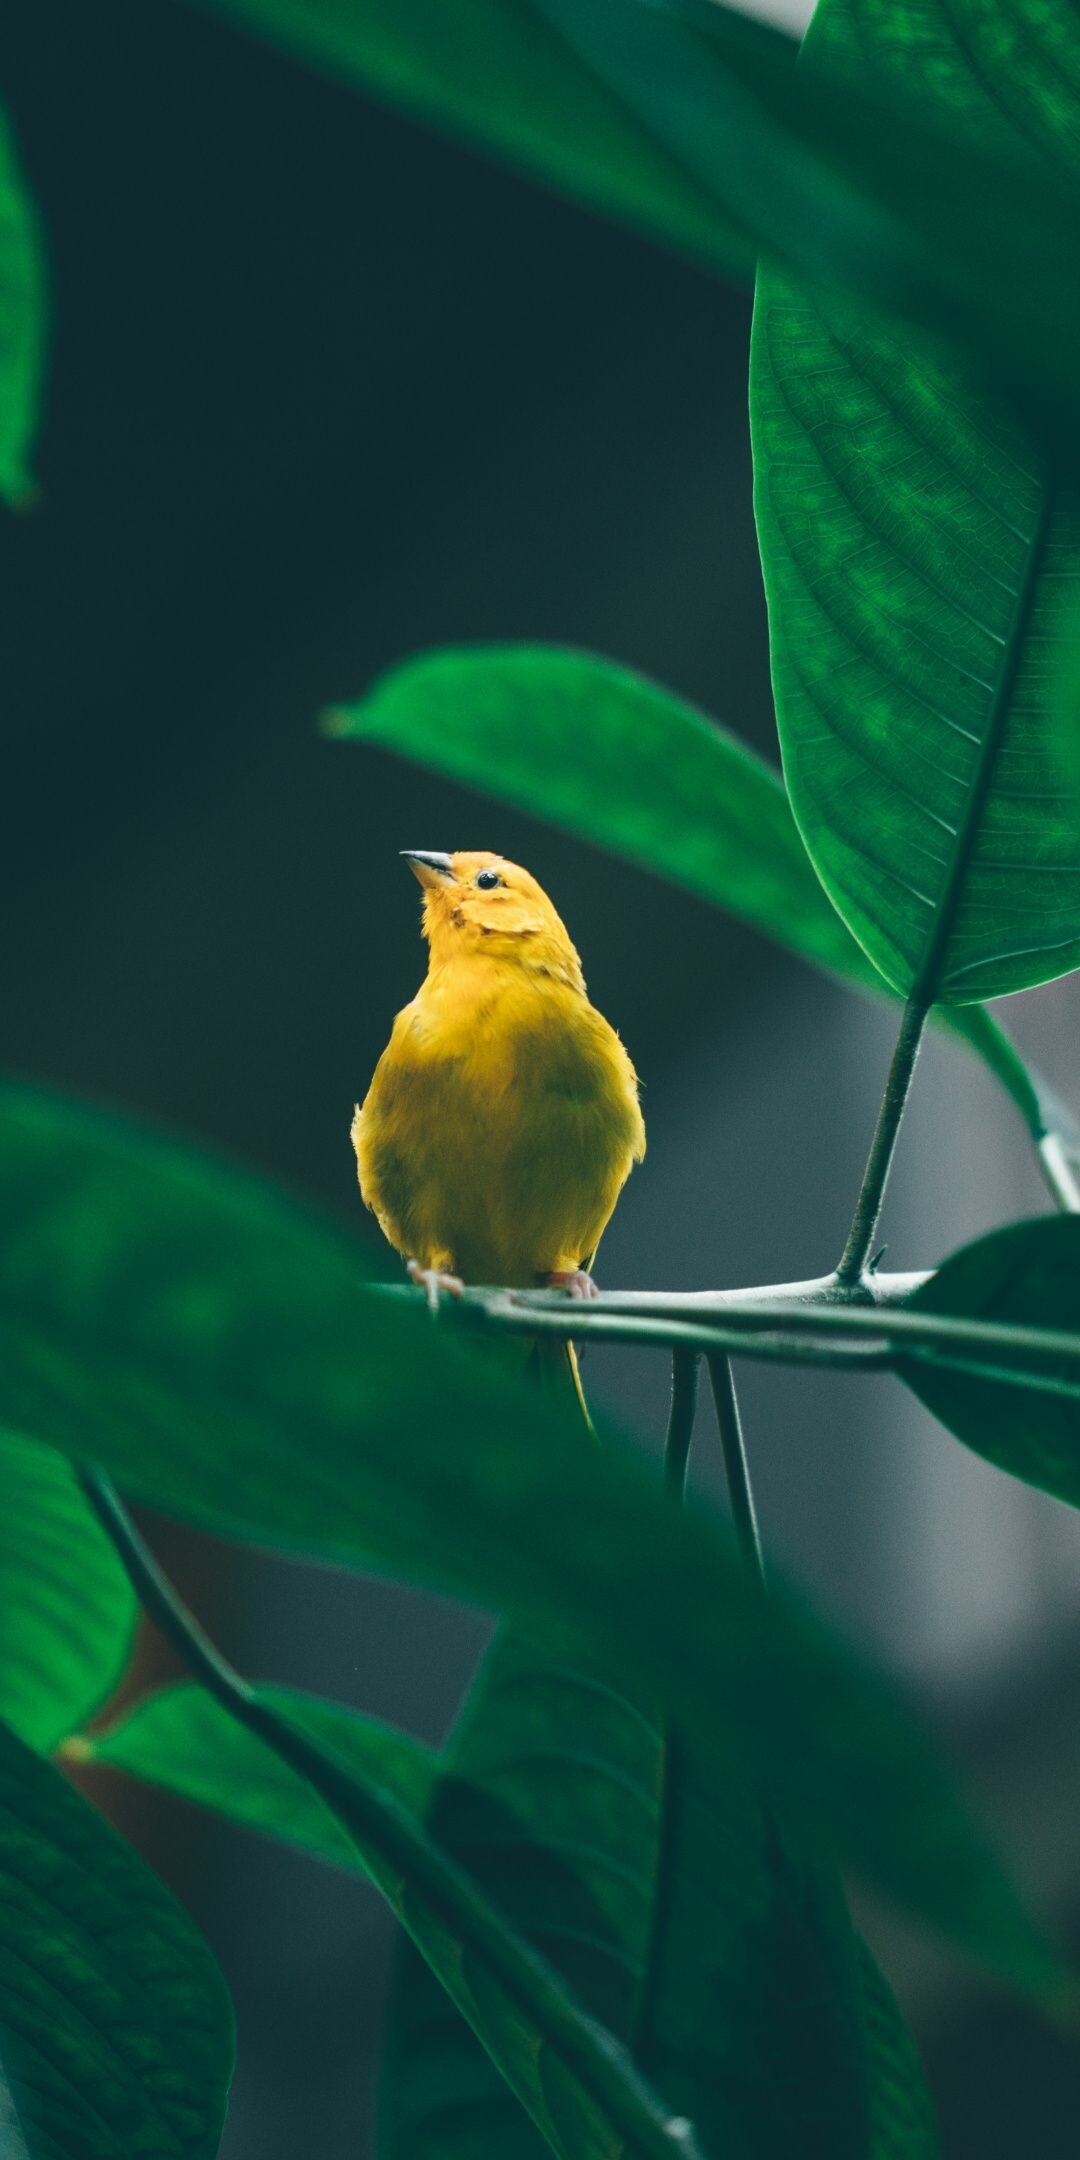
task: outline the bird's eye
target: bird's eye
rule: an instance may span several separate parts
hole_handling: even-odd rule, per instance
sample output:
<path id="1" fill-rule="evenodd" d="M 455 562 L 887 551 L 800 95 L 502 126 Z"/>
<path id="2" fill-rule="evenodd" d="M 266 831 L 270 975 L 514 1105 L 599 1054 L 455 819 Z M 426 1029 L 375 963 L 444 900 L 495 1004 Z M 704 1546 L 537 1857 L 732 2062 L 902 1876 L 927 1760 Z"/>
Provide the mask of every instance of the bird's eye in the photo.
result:
<path id="1" fill-rule="evenodd" d="M 478 874 L 475 881 L 478 888 L 488 890 L 501 885 L 503 881 L 498 873 L 491 869 L 485 869 Z"/>

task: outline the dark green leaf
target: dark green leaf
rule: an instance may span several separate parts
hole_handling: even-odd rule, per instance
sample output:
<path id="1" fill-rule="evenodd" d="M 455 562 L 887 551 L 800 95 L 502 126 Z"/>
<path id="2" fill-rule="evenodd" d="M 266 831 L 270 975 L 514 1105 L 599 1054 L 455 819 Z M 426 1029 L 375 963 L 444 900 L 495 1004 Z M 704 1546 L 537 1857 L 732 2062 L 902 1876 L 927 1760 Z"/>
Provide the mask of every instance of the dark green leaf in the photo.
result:
<path id="1" fill-rule="evenodd" d="M 795 2149 L 808 2121 L 820 2125 L 836 2158 L 868 2152 L 859 1973 L 849 1924 L 837 1888 L 808 1882 L 807 1871 L 776 1842 L 733 1743 L 713 1789 L 675 1790 L 657 1725 L 634 1706 L 579 1670 L 547 1663 L 505 1637 L 496 1645 L 469 1701 L 463 1729 L 451 1746 L 431 1818 L 440 1838 L 485 1883 L 514 1924 L 564 1973 L 587 2008 L 630 2046 L 667 2104 L 690 2120 L 709 2154 Z M 508 2159 L 529 2160 L 536 2147 L 459 2025 L 436 2000 L 430 1977 L 414 1965 L 407 1969 L 384 2115 L 387 2160 L 464 2160 L 474 2148 L 477 2118 Z M 764 2087 L 759 2065 L 766 2055 L 775 2073 Z M 499 1809 L 488 1822 L 476 1795 Z"/>
<path id="2" fill-rule="evenodd" d="M 47 1752 L 108 1697 L 124 1669 L 133 1637 L 137 1605 L 122 1567 L 79 1492 L 69 1463 L 61 1456 L 8 1430 L 0 1430 L 0 1714 L 29 1745 Z"/>
<path id="3" fill-rule="evenodd" d="M 936 2160 L 940 2150 L 935 2110 L 916 2048 L 892 1993 L 874 1959 L 864 1947 L 862 1958 L 865 2039 L 872 2067 L 870 2091 L 871 2160 Z"/>
<path id="4" fill-rule="evenodd" d="M 0 1726 L 0 2058 L 30 2160 L 212 2160 L 218 2149 L 233 2058 L 232 2006 L 217 1966 L 191 1922 L 156 1877 L 53 1768 Z"/>
<path id="5" fill-rule="evenodd" d="M 110 1765 L 329 1862 L 353 1870 L 361 1865 L 355 1841 L 305 1780 L 235 1721 L 199 1686 L 180 1682 L 145 1696 L 101 1730 L 71 1738 L 60 1752 L 68 1760 Z M 296 1689 L 266 1688 L 265 1699 L 336 1753 L 363 1779 L 390 1789 L 401 1803 L 419 1815 L 425 1811 L 435 1780 L 436 1764 L 429 1751 L 390 1726 Z"/>
<path id="6" fill-rule="evenodd" d="M 472 1354 L 431 1324 L 421 1301 L 362 1289 L 359 1249 L 238 1176 L 69 1105 L 12 1089 L 0 1097 L 0 1415 L 78 1458 L 98 1461 L 135 1495 L 211 1528 L 347 1564 L 374 1562 L 500 1610 L 663 1705 L 706 1774 L 721 1773 L 728 1743 L 717 1736 L 717 1703 L 723 1701 L 750 1770 L 806 1813 L 889 1891 L 1037 1990 L 1055 1987 L 1058 1970 L 973 1833 L 928 1749 L 879 1682 L 790 1599 L 776 1594 L 764 1609 L 720 1525 L 705 1512 L 662 1513 L 655 1470 L 630 1450 L 586 1447 L 578 1420 L 512 1380 L 500 1356 Z"/>
<path id="7" fill-rule="evenodd" d="M 466 1727 L 444 1762 L 453 1774 L 442 1783 L 431 1828 L 539 1949 L 564 1973 L 587 2009 L 631 2039 L 650 1936 L 658 1854 L 660 1749 L 651 1723 L 603 1687 L 550 1668 L 502 1643 L 470 1700 Z M 361 1867 L 358 1849 L 307 1785 L 198 1690 L 185 1684 L 158 1692 L 76 1747 L 77 1757 L 108 1763 L 345 1867 Z M 385 2149 L 454 2160 L 496 2137 L 504 2160 L 528 2160 L 546 2148 L 491 2061 L 419 1960 L 411 1966 L 404 2008 L 391 2051 L 399 2066 L 385 2114 Z M 265 1697 L 332 1748 L 361 1778 L 378 1784 L 417 1816 L 427 1809 L 439 1765 L 425 1750 L 372 1720 L 291 1690 L 271 1689 Z M 876 2160 L 933 2153 L 932 2141 L 915 2142 L 915 2126 L 930 2119 L 917 2059 L 883 1981 L 866 1958 L 872 2105 L 885 2124 L 900 2122 L 911 2141 L 905 2149 L 880 2138 L 871 2145 Z M 738 1880 L 730 1874 L 721 1885 L 727 1907 L 753 1915 Z M 399 1885 L 377 1865 L 372 1870 L 400 1910 Z M 807 2084 L 788 2098 L 809 2105 Z M 813 2090 L 821 2091 L 821 2071 L 812 2060 Z M 690 1973 L 678 1976 L 684 1998 L 692 1986 Z M 727 1777 L 740 1777 L 737 1761 L 730 1760 Z"/>
<path id="8" fill-rule="evenodd" d="M 364 700 L 330 714 L 326 730 L 336 738 L 374 743 L 424 764 L 625 857 L 723 908 L 816 965 L 865 990 L 887 987 L 828 899 L 804 849 L 779 776 L 722 727 L 633 671 L 588 655 L 556 648 L 513 646 L 453 650 L 431 654 L 393 669 Z M 1034 1137 L 1060 1125 L 1062 1113 L 987 1013 L 976 1007 L 950 1015 L 951 1029 L 983 1057 L 1014 1100 Z"/>
<path id="9" fill-rule="evenodd" d="M 1012 1375 L 995 1364 L 991 1353 L 965 1360 L 931 1350 L 904 1361 L 904 1378 L 936 1416 L 972 1449 L 1001 1468 L 1073 1504 L 1080 1505 L 1080 1378 L 1074 1365 L 1044 1368 L 1038 1387 L 1018 1385 Z M 1064 1330 L 1075 1329 L 1080 1303 L 1080 1217 L 1074 1215 L 1013 1224 L 953 1254 L 909 1302 L 913 1308 L 937 1314 Z"/>
<path id="10" fill-rule="evenodd" d="M 472 0 L 449 11 L 430 0 L 200 0 L 203 6 L 423 116 L 480 141 L 567 192 L 725 270 L 747 276 L 758 250 L 831 289 L 840 286 L 961 340 L 978 365 L 1030 410 L 1080 440 L 1080 415 L 1072 354 L 1080 345 L 1080 314 L 1070 249 L 1079 198 L 1067 179 L 970 139 L 957 112 L 933 113 L 903 85 L 871 83 L 863 69 L 808 79 L 797 65 L 797 42 L 735 10 L 688 0 Z"/>
<path id="11" fill-rule="evenodd" d="M 44 349 L 46 301 L 44 265 L 36 218 L 22 177 L 8 123 L 0 113 L 0 496 L 16 508 L 34 493 L 28 460 L 37 422 Z"/>
<path id="12" fill-rule="evenodd" d="M 1061 607 L 1080 576 L 1077 512 L 1009 421 L 971 396 L 953 370 L 916 344 L 840 301 L 827 301 L 767 270 L 760 277 L 751 375 L 758 523 L 768 590 L 777 708 L 792 807 L 825 886 L 866 950 L 898 989 L 957 1003 L 1027 987 L 1080 963 L 1080 832 L 1054 756 L 1056 680 L 1048 654 Z M 1074 158 L 1080 91 L 1061 61 L 1075 26 L 1068 0 L 1044 0 L 1030 11 L 1031 63 L 1018 78 L 1011 47 L 987 12 L 963 22 L 940 0 L 890 0 L 889 7 L 823 0 L 810 44 L 817 63 L 858 60 L 868 81 L 922 100 L 997 148 L 1030 137 L 1053 160 Z"/>
<path id="13" fill-rule="evenodd" d="M 530 0 L 458 0 L 451 10 L 440 0 L 200 0 L 201 6 L 455 134 L 464 134 L 590 206 L 652 233 L 683 251 L 753 272 L 744 236 L 567 46 Z"/>

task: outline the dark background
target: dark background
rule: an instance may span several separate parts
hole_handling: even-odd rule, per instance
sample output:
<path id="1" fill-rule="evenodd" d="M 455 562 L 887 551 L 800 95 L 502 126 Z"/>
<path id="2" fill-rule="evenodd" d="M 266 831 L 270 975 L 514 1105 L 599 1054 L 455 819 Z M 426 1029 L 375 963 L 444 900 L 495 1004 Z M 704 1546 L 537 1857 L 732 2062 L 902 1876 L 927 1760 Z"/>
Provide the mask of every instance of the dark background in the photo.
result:
<path id="1" fill-rule="evenodd" d="M 421 968 L 415 888 L 395 858 L 399 846 L 492 847 L 527 862 L 553 894 L 582 951 L 594 999 L 620 1027 L 644 1080 L 651 1149 L 604 1244 L 607 1283 L 764 1282 L 823 1271 L 840 1250 L 888 1056 L 891 1021 L 675 890 L 384 755 L 322 743 L 313 720 L 404 654 L 439 643 L 523 637 L 581 644 L 643 667 L 773 754 L 765 615 L 753 533 L 745 396 L 750 299 L 167 0 L 11 0 L 0 29 L 0 79 L 48 237 L 56 314 L 35 512 L 1 523 L 5 701 L 0 992 L 7 1062 L 222 1144 L 360 1224 L 348 1130 L 351 1109 Z M 891 1385 L 748 1372 L 743 1395 L 769 1550 L 922 1695 L 1037 1897 L 1064 1922 L 1080 1891 L 1076 1534 L 1071 1519 L 967 1457 Z M 226 2160 L 367 2155 L 390 1931 L 375 1894 L 160 1801 L 111 1787 L 103 1795 L 184 1895 L 219 1949 L 239 2003 L 242 2053 Z M 411 1591 L 256 1559 L 162 1527 L 161 1545 L 231 1652 L 257 1673 L 321 1688 L 439 1739 L 487 1632 L 481 1618 Z M 1076 2056 L 883 1916 L 868 1916 L 933 2068 L 951 2158 L 1076 2153 Z M 896 1265 L 929 1264 L 962 1237 L 1045 1204 L 1014 1116 L 961 1053 L 932 1046 L 902 1145 L 888 1228 Z M 657 1360 L 591 1358 L 589 1388 L 644 1436 L 660 1424 L 667 1378 Z M 1068 1089 L 1075 1069 L 1076 989 L 1069 983 L 1014 1003 L 1010 1021 Z M 700 1476 L 715 1483 L 705 1425 Z"/>

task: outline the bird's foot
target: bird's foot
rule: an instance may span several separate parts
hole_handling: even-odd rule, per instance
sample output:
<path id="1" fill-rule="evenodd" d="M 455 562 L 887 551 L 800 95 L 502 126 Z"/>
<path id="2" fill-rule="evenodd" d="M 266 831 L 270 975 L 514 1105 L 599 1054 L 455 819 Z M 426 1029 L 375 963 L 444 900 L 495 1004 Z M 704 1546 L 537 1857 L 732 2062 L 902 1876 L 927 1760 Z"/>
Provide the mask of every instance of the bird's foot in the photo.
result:
<path id="1" fill-rule="evenodd" d="M 600 1294 L 597 1286 L 590 1275 L 582 1269 L 550 1271 L 544 1278 L 545 1287 L 565 1290 L 572 1299 L 586 1301 L 598 1298 Z"/>
<path id="2" fill-rule="evenodd" d="M 425 1269 L 414 1259 L 408 1259 L 407 1264 L 407 1273 L 411 1282 L 424 1290 L 429 1309 L 434 1314 L 438 1313 L 440 1298 L 444 1293 L 458 1299 L 464 1294 L 465 1284 L 460 1277 L 437 1268 Z"/>

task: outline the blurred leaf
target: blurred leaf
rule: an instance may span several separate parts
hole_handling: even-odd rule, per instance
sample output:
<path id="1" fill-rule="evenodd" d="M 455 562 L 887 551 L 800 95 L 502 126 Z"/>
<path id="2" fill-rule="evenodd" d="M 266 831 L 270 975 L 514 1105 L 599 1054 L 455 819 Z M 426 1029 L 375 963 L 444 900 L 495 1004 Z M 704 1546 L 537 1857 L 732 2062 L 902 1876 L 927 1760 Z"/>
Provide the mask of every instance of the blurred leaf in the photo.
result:
<path id="1" fill-rule="evenodd" d="M 328 714 L 325 730 L 335 738 L 379 744 L 623 856 L 728 911 L 807 960 L 861 988 L 884 992 L 889 988 L 831 904 L 805 851 L 779 776 L 732 735 L 691 706 L 627 668 L 578 652 L 535 645 L 442 650 L 390 670 L 363 700 Z M 974 1007 L 941 1015 L 945 1024 L 983 1058 L 1012 1098 L 1036 1140 L 1047 1130 L 1069 1130 L 1064 1112 L 986 1011 Z"/>
<path id="2" fill-rule="evenodd" d="M 1037 1387 L 1021 1386 L 988 1355 L 980 1360 L 929 1350 L 904 1360 L 903 1375 L 912 1389 L 943 1423 L 977 1453 L 1004 1470 L 1076 1506 L 1080 1504 L 1080 1381 L 1074 1364 L 1045 1369 Z M 1047 1329 L 1074 1330 L 1080 1310 L 1080 1217 L 1073 1215 L 1013 1224 L 957 1251 L 908 1302 L 913 1308 L 941 1315 L 1003 1321 Z"/>
<path id="3" fill-rule="evenodd" d="M 722 1526 L 705 1513 L 662 1511 L 655 1469 L 632 1451 L 584 1447 L 578 1419 L 513 1380 L 500 1357 L 473 1353 L 432 1325 L 420 1299 L 362 1290 L 360 1250 L 243 1176 L 57 1099 L 10 1088 L 0 1094 L 0 1417 L 107 1471 L 136 1496 L 208 1528 L 346 1564 L 376 1564 L 492 1607 L 662 1704 L 701 1763 L 723 1773 L 715 1707 L 722 1699 L 748 1763 L 887 1889 L 1036 1991 L 1055 1988 L 1060 1971 L 976 1837 L 931 1753 L 881 1683 L 792 1600 L 776 1594 L 763 1608 Z"/>
<path id="4" fill-rule="evenodd" d="M 873 2070 L 870 2086 L 870 2160 L 937 2160 L 940 2150 L 935 2110 L 916 2047 L 889 1986 L 869 1951 L 862 1946 L 863 1997 L 866 2043 Z"/>
<path id="5" fill-rule="evenodd" d="M 11 1431 L 0 1430 L 0 1715 L 27 1744 L 46 1752 L 105 1701 L 121 1676 L 132 1646 L 137 1607 L 125 1572 L 79 1492 L 68 1461 Z"/>
<path id="6" fill-rule="evenodd" d="M 759 251 L 832 288 L 840 286 L 961 340 L 979 368 L 1080 448 L 1080 401 L 1071 354 L 1080 348 L 1080 311 L 1070 246 L 1079 208 L 1076 189 L 1029 158 L 992 151 L 964 131 L 964 114 L 930 111 L 924 99 L 868 82 L 864 70 L 805 76 L 794 39 L 735 10 L 694 0 L 471 0 L 450 10 L 429 0 L 198 0 L 201 6 L 444 127 L 476 139 L 581 200 L 724 270 L 748 278 Z"/>
<path id="7" fill-rule="evenodd" d="M 195 1689 L 183 1686 L 147 1700 L 103 1737 L 79 1745 L 78 1752 L 116 1764 L 258 1828 L 274 1829 L 288 1841 L 371 1874 L 431 1967 L 437 2018 L 443 2018 L 446 1996 L 483 2039 L 480 2051 L 490 2082 L 509 2099 L 516 2123 L 519 2101 L 544 2128 L 539 2150 L 553 2148 L 567 2160 L 601 2160 L 622 2152 L 635 2156 L 664 2147 L 665 2110 L 650 2099 L 656 2140 L 646 2148 L 607 2111 L 604 2083 L 593 2075 L 597 2058 L 610 2070 L 616 2058 L 611 2041 L 549 1974 L 567 2012 L 569 2027 L 521 2004 L 493 1969 L 482 1932 L 452 1918 L 374 1834 L 344 1841 L 340 1826 L 300 1778 Z M 413 1838 L 432 1843 L 422 1819 L 438 1767 L 432 1757 L 399 1734 L 342 1709 L 283 1690 L 264 1690 L 263 1699 L 330 1746 L 356 1776 L 409 1818 Z M 505 1848 L 514 1844 L 516 1820 L 490 1796 L 459 1783 L 454 1788 L 458 1806 L 469 1822 L 487 1824 Z M 579 1888 L 569 1867 L 557 1864 L 555 1888 L 564 1901 Z"/>
<path id="8" fill-rule="evenodd" d="M 861 943 L 898 989 L 956 1003 L 1016 990 L 1056 976 L 1080 963 L 1080 832 L 1054 757 L 1053 673 L 1048 656 L 1059 612 L 1080 575 L 1077 510 L 1008 421 L 972 396 L 949 366 L 839 300 L 827 302 L 771 270 L 761 272 L 754 333 L 752 400 L 758 522 L 769 601 L 777 713 L 793 810 L 825 885 Z M 809 43 L 815 65 L 859 60 L 868 83 L 918 98 L 1003 152 L 1029 138 L 1051 159 L 1075 166 L 1080 94 L 1057 62 L 1076 25 L 1066 0 L 1048 0 L 1031 14 L 1032 61 L 1018 78 L 1012 48 L 988 14 L 961 27 L 942 0 L 891 0 L 888 9 L 824 0 Z"/>
<path id="9" fill-rule="evenodd" d="M 867 2154 L 865 2066 L 862 2057 L 860 1978 L 839 1890 L 822 1893 L 774 1842 L 734 1744 L 704 1806 L 701 1792 L 674 1794 L 658 1728 L 640 1710 L 580 1670 L 551 1665 L 505 1635 L 497 1642 L 469 1698 L 462 1729 L 450 1744 L 431 1819 L 441 1839 L 484 1882 L 513 1923 L 565 1974 L 586 2007 L 630 2046 L 667 2104 L 689 2119 L 707 2153 L 796 2150 L 809 2120 L 828 2130 L 830 2155 Z M 540 2149 L 459 2022 L 438 2002 L 429 1976 L 412 1959 L 406 1964 L 384 2089 L 382 2152 L 391 2160 L 470 2160 L 482 2135 L 509 2160 L 534 2160 Z M 478 1792 L 501 1810 L 489 1824 L 474 1800 Z M 759 2071 L 765 2055 L 774 2069 L 766 2090 Z M 705 1839 L 686 1835 L 696 1818 Z"/>
<path id="10" fill-rule="evenodd" d="M 432 1831 L 490 1893 L 508 1917 L 567 1978 L 585 2007 L 629 2042 L 650 1935 L 659 1853 L 660 1754 L 657 1733 L 645 1718 L 605 1688 L 547 1667 L 504 1641 L 498 1645 L 470 1699 L 464 1731 L 440 1762 L 402 1735 L 348 1710 L 285 1689 L 265 1689 L 264 1697 L 334 1749 L 339 1757 L 417 1816 L 427 1809 L 441 1767 Z M 108 1763 L 345 1867 L 360 1868 L 358 1850 L 310 1788 L 196 1687 L 181 1685 L 154 1694 L 72 1749 L 78 1758 Z M 497 2137 L 502 2160 L 524 2160 L 547 2149 L 489 2058 L 425 1967 L 411 1958 L 404 2007 L 390 2047 L 395 2069 L 381 2143 L 387 2151 L 455 2160 Z M 917 2125 L 930 2119 L 915 2052 L 873 1962 L 865 1958 L 873 2106 L 886 2123 L 903 2123 L 908 2160 L 936 2150 L 915 2137 Z M 762 1922 L 739 1876 L 746 1850 L 731 1840 L 721 1852 L 721 1907 L 750 1925 Z M 806 2111 L 822 2083 L 821 2066 L 810 2057 L 811 2084 L 788 2091 L 789 2103 Z M 400 1887 L 375 1864 L 374 1872 L 400 1910 Z M 893 2148 L 880 2137 L 871 2147 L 876 2160 L 891 2160 Z M 739 2068 L 728 2027 L 717 2040 Z M 773 1979 L 792 1988 L 792 1975 L 774 1964 Z M 755 2008 L 738 2004 L 743 2036 Z M 816 2029 L 809 2013 L 802 2024 L 808 2050 Z M 691 1975 L 676 1975 L 681 1995 L 689 1999 Z M 798 1943 L 797 1969 L 807 1969 L 807 1945 Z M 725 1779 L 743 1775 L 731 1756 Z M 834 2116 L 836 2155 L 844 2149 Z"/>
<path id="11" fill-rule="evenodd" d="M 20 507 L 35 492 L 27 461 L 37 422 L 44 354 L 46 303 L 45 270 L 37 222 L 19 167 L 10 127 L 0 112 L 0 495 L 13 507 Z"/>
<path id="12" fill-rule="evenodd" d="M 687 253 L 738 265 L 748 278 L 754 265 L 744 237 L 577 57 L 529 0 L 460 0 L 449 10 L 443 0 L 199 0 L 199 6 L 326 70 L 342 76 L 456 135 L 465 135 L 603 213 L 643 228 Z"/>
<path id="13" fill-rule="evenodd" d="M 158 1689 L 134 1703 L 98 1731 L 71 1736 L 60 1750 L 64 1760 L 109 1765 L 333 1864 L 366 1874 L 355 1841 L 307 1781 L 234 1720 L 199 1686 L 183 1681 Z M 329 1747 L 361 1778 L 386 1788 L 409 1810 L 423 1814 L 433 1790 L 437 1765 L 430 1751 L 389 1725 L 303 1691 L 267 1686 L 260 1695 L 298 1726 Z"/>
<path id="14" fill-rule="evenodd" d="M 209 1951 L 182 1909 L 130 1847 L 78 1796 L 56 1770 L 0 1726 L 0 2057 L 30 2160 L 210 2160 L 217 2153 L 233 2059 L 232 2011 L 224 1982 Z"/>

